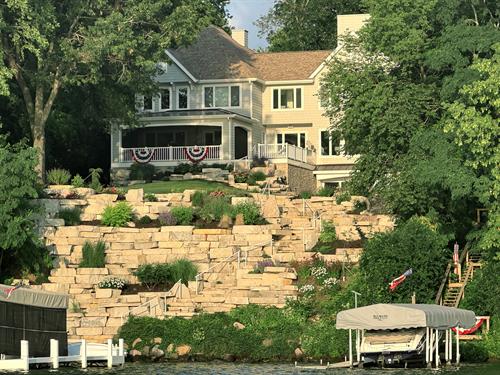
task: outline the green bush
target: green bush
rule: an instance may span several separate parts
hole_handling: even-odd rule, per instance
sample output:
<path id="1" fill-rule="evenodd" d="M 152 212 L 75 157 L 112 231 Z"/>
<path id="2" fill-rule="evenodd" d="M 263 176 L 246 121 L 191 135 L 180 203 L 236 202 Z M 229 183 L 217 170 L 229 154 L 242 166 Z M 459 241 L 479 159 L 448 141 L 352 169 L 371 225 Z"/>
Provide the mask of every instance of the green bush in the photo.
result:
<path id="1" fill-rule="evenodd" d="M 181 207 L 173 207 L 170 212 L 175 219 L 178 225 L 189 225 L 192 223 L 194 214 L 193 209 L 190 207 L 185 207 L 179 206 Z"/>
<path id="2" fill-rule="evenodd" d="M 256 171 L 258 172 L 253 172 L 248 176 L 256 181 L 262 181 L 266 180 L 267 177 L 265 173 L 261 171 Z"/>
<path id="3" fill-rule="evenodd" d="M 159 286 L 170 286 L 172 283 L 172 277 L 170 265 L 167 263 L 163 264 L 144 264 L 139 267 L 133 274 L 139 279 L 140 283 L 146 286 L 147 288 L 152 289 Z"/>
<path id="4" fill-rule="evenodd" d="M 307 191 L 302 191 L 304 192 L 301 192 L 299 196 L 301 197 L 299 198 L 306 199 L 310 199 L 312 195 L 311 192 Z"/>
<path id="5" fill-rule="evenodd" d="M 227 215 L 231 216 L 232 206 L 231 206 L 229 198 L 224 196 L 207 196 L 204 201 L 203 206 L 199 209 L 198 214 L 201 219 L 206 222 L 209 223 L 213 221 L 220 221 L 223 215 Z"/>
<path id="6" fill-rule="evenodd" d="M 332 187 L 325 186 L 325 187 L 320 188 L 316 193 L 315 195 L 317 196 L 326 197 L 332 197 L 335 193 L 336 189 Z"/>
<path id="7" fill-rule="evenodd" d="M 147 164 L 135 163 L 131 165 L 130 170 L 130 180 L 144 180 L 147 182 L 151 182 L 155 173 L 155 169 L 154 165 L 151 164 Z"/>
<path id="8" fill-rule="evenodd" d="M 81 209 L 77 207 L 73 207 L 75 208 L 68 208 L 62 209 L 57 213 L 58 218 L 63 219 L 64 219 L 65 225 L 69 226 L 78 225 L 80 224 L 81 220 Z"/>
<path id="9" fill-rule="evenodd" d="M 260 225 L 266 223 L 265 219 L 261 216 L 259 207 L 254 203 L 245 202 L 237 204 L 233 207 L 232 214 L 234 218 L 236 215 L 241 214 L 243 215 L 245 225 Z"/>
<path id="10" fill-rule="evenodd" d="M 196 265 L 192 262 L 186 259 L 179 259 L 170 264 L 170 269 L 171 281 L 174 282 L 181 280 L 181 282 L 187 285 L 189 281 L 195 280 L 195 277 L 198 273 L 198 269 Z"/>
<path id="11" fill-rule="evenodd" d="M 107 206 L 104 211 L 102 215 L 101 223 L 106 226 L 121 227 L 126 226 L 128 222 L 132 221 L 133 217 L 133 210 L 131 206 L 126 202 L 119 202 L 112 206 Z"/>
<path id="12" fill-rule="evenodd" d="M 104 242 L 100 241 L 94 244 L 93 244 L 88 241 L 86 241 L 83 246 L 82 251 L 82 259 L 79 265 L 80 268 L 100 268 L 105 267 L 106 262 L 105 261 L 105 251 L 106 247 Z"/>
<path id="13" fill-rule="evenodd" d="M 360 267 L 366 277 L 365 282 L 369 286 L 371 302 L 381 303 L 385 302 L 400 303 L 407 303 L 410 295 L 415 291 L 417 302 L 422 303 L 432 303 L 441 281 L 452 252 L 447 247 L 447 237 L 437 232 L 435 228 L 422 218 L 414 217 L 405 222 L 399 224 L 394 231 L 375 235 L 366 242 L 360 261 Z M 393 279 L 399 276 L 409 268 L 413 269 L 413 274 L 393 292 L 389 292 L 388 285 Z"/>
<path id="14" fill-rule="evenodd" d="M 195 192 L 192 197 L 192 205 L 195 207 L 200 207 L 202 206 L 204 201 L 207 196 L 207 193 L 203 191 L 195 191 Z"/>
<path id="15" fill-rule="evenodd" d="M 78 174 L 76 174 L 72 179 L 70 184 L 76 188 L 81 188 L 85 186 L 85 182 L 83 178 Z"/>
<path id="16" fill-rule="evenodd" d="M 71 177 L 71 175 L 69 171 L 65 169 L 54 168 L 54 169 L 49 170 L 47 173 L 47 181 L 52 185 L 67 185 Z"/>
<path id="17" fill-rule="evenodd" d="M 155 194 L 151 193 L 148 193 L 144 194 L 144 201 L 151 202 L 158 202 L 158 199 Z"/>

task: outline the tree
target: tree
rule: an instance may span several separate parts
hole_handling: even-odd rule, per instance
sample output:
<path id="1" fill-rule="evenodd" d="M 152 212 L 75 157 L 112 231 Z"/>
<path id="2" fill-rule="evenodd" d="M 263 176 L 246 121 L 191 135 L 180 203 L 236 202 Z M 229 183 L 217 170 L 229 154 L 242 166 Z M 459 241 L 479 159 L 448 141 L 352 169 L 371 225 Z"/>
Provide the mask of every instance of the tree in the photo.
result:
<path id="1" fill-rule="evenodd" d="M 15 252 L 22 248 L 27 243 L 36 242 L 35 224 L 36 220 L 36 210 L 31 200 L 38 196 L 36 188 L 37 180 L 37 176 L 34 170 L 37 160 L 36 151 L 32 148 L 25 147 L 21 144 L 9 145 L 5 143 L 0 138 L 0 274 L 2 274 L 2 263 L 6 252 Z"/>
<path id="2" fill-rule="evenodd" d="M 261 17 L 256 23 L 260 30 L 258 36 L 265 37 L 269 44 L 268 50 L 273 52 L 282 51 L 323 50 L 333 50 L 337 44 L 337 16 L 341 14 L 363 13 L 362 1 L 358 0 L 276 0 L 269 13 Z"/>
<path id="3" fill-rule="evenodd" d="M 107 1 L 81 1 L 73 2 L 24 0 L 26 1 L 8 0 L 0 2 L 0 16 L 1 52 L 0 79 L 13 75 L 22 95 L 30 125 L 33 144 L 38 153 L 37 171 L 42 178 L 45 170 L 45 126 L 61 89 L 72 85 L 97 84 L 107 81 L 115 81 L 122 85 L 145 91 L 154 85 L 152 78 L 162 69 L 157 63 L 165 60 L 164 49 L 171 47 L 186 44 L 192 41 L 202 27 L 214 22 L 223 27 L 226 21 L 225 6 L 228 0 L 160 0 L 134 0 L 125 2 Z M 0 86 L 5 93 L 5 85 Z"/>

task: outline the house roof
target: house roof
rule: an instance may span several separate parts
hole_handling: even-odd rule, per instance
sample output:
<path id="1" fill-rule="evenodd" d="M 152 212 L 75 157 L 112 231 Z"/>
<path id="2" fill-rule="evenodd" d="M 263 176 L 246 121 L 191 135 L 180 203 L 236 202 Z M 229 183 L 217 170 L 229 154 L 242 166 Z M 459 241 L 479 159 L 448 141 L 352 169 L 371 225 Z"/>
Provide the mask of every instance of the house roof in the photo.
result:
<path id="1" fill-rule="evenodd" d="M 308 51 L 265 53 L 258 53 L 237 43 L 223 30 L 215 26 L 209 26 L 202 31 L 195 42 L 187 47 L 169 50 L 176 60 L 198 80 L 256 78 L 268 81 L 293 80 L 307 79 L 324 60 L 331 54 L 331 50 L 319 51 Z"/>

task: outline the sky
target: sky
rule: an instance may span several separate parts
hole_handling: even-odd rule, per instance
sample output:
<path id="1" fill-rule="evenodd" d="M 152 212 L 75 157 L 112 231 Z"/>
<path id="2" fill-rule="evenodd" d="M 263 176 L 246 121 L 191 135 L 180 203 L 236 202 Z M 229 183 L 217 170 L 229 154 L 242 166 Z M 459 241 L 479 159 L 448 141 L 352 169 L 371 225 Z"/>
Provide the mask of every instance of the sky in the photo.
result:
<path id="1" fill-rule="evenodd" d="M 267 14 L 268 10 L 272 7 L 274 0 L 231 0 L 228 6 L 228 10 L 232 17 L 230 21 L 230 25 L 235 28 L 248 30 L 249 48 L 254 49 L 261 47 L 267 47 L 267 43 L 265 40 L 261 39 L 257 36 L 258 31 L 257 27 L 253 24 L 260 16 Z"/>

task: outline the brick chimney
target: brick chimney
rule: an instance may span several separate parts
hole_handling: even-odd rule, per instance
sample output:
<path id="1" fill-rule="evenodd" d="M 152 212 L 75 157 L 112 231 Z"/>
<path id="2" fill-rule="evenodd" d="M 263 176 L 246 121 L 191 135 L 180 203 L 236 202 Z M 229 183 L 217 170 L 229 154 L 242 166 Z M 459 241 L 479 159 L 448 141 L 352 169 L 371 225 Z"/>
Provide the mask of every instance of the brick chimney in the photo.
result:
<path id="1" fill-rule="evenodd" d="M 248 31 L 244 29 L 233 29 L 231 35 L 233 39 L 234 40 L 239 44 L 243 46 L 248 48 Z"/>

